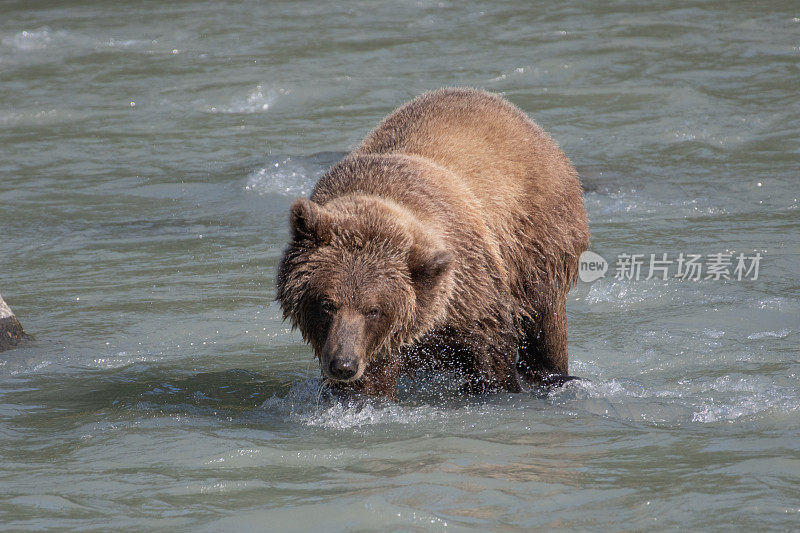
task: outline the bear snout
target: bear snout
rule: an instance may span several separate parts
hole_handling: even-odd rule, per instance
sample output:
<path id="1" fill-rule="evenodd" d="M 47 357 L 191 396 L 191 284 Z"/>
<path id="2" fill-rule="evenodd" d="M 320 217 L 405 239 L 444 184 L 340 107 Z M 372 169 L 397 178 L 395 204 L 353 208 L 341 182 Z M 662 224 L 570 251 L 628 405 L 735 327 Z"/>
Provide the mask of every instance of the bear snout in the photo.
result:
<path id="1" fill-rule="evenodd" d="M 335 316 L 320 356 L 320 365 L 323 372 L 328 378 L 339 381 L 349 381 L 359 379 L 363 371 L 362 358 L 363 346 L 363 333 L 364 323 L 363 318 L 356 314 L 341 313 Z"/>
<path id="2" fill-rule="evenodd" d="M 331 360 L 328 369 L 328 374 L 334 379 L 344 381 L 353 378 L 358 372 L 358 360 L 354 358 L 343 359 L 337 358 Z"/>

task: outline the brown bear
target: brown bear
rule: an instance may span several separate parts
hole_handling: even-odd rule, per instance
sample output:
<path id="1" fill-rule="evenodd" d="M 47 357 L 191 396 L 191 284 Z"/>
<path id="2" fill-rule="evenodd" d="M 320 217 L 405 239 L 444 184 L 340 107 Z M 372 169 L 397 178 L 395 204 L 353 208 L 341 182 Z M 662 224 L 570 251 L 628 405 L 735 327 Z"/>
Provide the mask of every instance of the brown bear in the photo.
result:
<path id="1" fill-rule="evenodd" d="M 314 348 L 325 379 L 340 388 L 394 398 L 398 376 L 426 367 L 459 369 L 466 377 L 468 391 L 521 391 L 520 376 L 530 383 L 545 383 L 568 372 L 566 296 L 576 280 L 579 255 L 587 248 L 589 233 L 579 177 L 568 159 L 548 135 L 515 106 L 496 95 L 481 90 L 453 88 L 426 93 L 392 112 L 359 146 L 320 178 L 309 199 L 297 198 L 290 210 L 291 241 L 284 253 L 277 276 L 277 296 L 284 314 Z"/>

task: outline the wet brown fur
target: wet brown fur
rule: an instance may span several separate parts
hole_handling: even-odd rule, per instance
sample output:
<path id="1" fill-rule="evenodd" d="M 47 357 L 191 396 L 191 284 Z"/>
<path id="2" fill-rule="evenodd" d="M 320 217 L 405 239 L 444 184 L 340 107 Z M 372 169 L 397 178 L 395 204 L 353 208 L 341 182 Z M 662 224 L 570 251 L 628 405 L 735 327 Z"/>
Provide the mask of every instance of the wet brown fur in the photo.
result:
<path id="1" fill-rule="evenodd" d="M 573 166 L 549 136 L 516 107 L 496 95 L 472 89 L 444 89 L 422 95 L 391 113 L 355 150 L 321 177 L 309 200 L 297 199 L 291 210 L 292 241 L 286 250 L 278 274 L 278 296 L 285 314 L 319 355 L 354 350 L 362 361 L 360 378 L 339 385 L 367 393 L 393 397 L 398 375 L 428 365 L 454 366 L 468 374 L 470 390 L 520 390 L 520 376 L 533 383 L 568 371 L 566 296 L 577 277 L 578 257 L 587 247 L 589 234 L 579 181 Z M 352 324 L 359 324 L 352 345 L 346 344 Z M 378 319 L 364 318 L 373 307 L 381 310 Z M 319 308 L 324 301 L 331 301 L 332 314 Z"/>

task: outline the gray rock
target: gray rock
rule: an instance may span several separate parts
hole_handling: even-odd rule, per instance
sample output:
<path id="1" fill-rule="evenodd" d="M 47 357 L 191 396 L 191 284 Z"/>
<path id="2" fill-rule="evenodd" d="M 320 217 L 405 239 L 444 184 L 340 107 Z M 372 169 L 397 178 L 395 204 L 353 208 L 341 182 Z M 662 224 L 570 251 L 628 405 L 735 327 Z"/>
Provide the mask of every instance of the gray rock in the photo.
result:
<path id="1" fill-rule="evenodd" d="M 20 323 L 13 313 L 10 308 L 5 302 L 0 294 L 0 351 L 4 351 L 17 345 L 27 337 Z"/>

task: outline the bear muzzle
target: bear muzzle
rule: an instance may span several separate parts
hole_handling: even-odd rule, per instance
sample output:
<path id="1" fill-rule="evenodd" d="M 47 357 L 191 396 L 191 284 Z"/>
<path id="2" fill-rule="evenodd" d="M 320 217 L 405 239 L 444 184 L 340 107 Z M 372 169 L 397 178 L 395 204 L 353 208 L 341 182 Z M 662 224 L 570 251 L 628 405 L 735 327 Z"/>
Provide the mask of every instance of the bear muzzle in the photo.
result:
<path id="1" fill-rule="evenodd" d="M 337 381 L 353 381 L 359 379 L 363 374 L 365 366 L 365 357 L 361 355 L 364 351 L 363 343 L 364 333 L 364 323 L 363 318 L 357 316 L 351 317 L 346 317 L 339 315 L 334 318 L 325 343 L 319 357 L 321 369 L 325 377 Z"/>
<path id="2" fill-rule="evenodd" d="M 349 380 L 355 377 L 359 369 L 358 359 L 352 358 L 350 359 L 332 359 L 328 366 L 328 376 L 333 379 L 343 381 Z"/>

